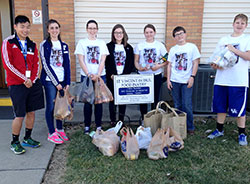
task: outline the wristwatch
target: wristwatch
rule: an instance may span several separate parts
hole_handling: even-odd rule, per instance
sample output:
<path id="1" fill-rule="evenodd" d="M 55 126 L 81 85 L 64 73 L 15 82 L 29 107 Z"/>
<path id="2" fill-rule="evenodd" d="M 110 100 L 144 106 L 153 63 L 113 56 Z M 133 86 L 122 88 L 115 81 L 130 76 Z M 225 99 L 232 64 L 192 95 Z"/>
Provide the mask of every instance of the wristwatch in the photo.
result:
<path id="1" fill-rule="evenodd" d="M 192 76 L 195 80 L 195 75 L 191 75 L 191 78 Z"/>

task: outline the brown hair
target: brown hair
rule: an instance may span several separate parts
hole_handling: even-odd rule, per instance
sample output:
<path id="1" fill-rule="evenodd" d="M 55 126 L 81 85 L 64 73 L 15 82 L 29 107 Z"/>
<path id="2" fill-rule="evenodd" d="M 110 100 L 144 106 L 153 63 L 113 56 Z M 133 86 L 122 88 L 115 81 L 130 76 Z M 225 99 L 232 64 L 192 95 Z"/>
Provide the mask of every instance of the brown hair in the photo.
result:
<path id="1" fill-rule="evenodd" d="M 239 14 L 235 16 L 233 23 L 238 19 L 242 19 L 244 22 L 245 20 L 247 25 L 248 23 L 248 17 L 244 14 Z"/>
<path id="2" fill-rule="evenodd" d="M 122 44 L 125 46 L 127 46 L 128 36 L 126 32 L 124 27 L 120 24 L 117 24 L 113 27 L 111 35 L 111 39 L 113 43 L 116 43 L 116 40 L 114 34 L 115 30 L 119 28 L 122 29 L 123 35 Z"/>
<path id="3" fill-rule="evenodd" d="M 154 32 L 156 32 L 156 30 L 154 26 L 155 25 L 149 24 L 147 24 L 144 28 L 144 33 L 146 29 L 149 28 L 153 29 Z"/>
<path id="4" fill-rule="evenodd" d="M 98 23 L 94 20 L 89 20 L 86 25 L 86 29 L 88 29 L 89 24 L 92 23 L 96 24 L 98 30 Z"/>
<path id="5" fill-rule="evenodd" d="M 185 34 L 186 32 L 185 28 L 181 26 L 177 26 L 177 28 L 176 26 L 172 32 L 172 36 L 175 37 L 175 33 L 181 31 L 183 31 Z"/>
<path id="6" fill-rule="evenodd" d="M 50 24 L 56 23 L 59 27 L 60 29 L 61 26 L 58 21 L 54 19 L 50 19 L 49 21 L 48 19 L 47 26 L 47 31 L 49 28 Z M 49 33 L 46 34 L 48 34 L 47 39 L 49 40 L 49 44 L 50 42 L 52 46 L 51 38 Z M 61 41 L 61 37 L 59 32 L 58 39 L 59 40 Z"/>

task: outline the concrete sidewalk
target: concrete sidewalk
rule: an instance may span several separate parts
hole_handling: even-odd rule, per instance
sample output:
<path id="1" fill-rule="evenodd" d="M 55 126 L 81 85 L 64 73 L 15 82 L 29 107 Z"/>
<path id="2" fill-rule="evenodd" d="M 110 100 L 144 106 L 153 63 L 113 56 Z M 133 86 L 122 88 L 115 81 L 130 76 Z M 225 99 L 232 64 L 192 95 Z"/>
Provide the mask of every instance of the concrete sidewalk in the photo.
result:
<path id="1" fill-rule="evenodd" d="M 41 142 L 41 147 L 37 148 L 26 148 L 26 153 L 19 155 L 15 155 L 10 149 L 10 142 L 12 138 L 11 129 L 12 120 L 0 120 L 0 184 L 24 183 L 27 184 L 41 184 L 42 180 L 51 158 L 55 145 L 47 141 L 48 130 L 45 119 L 44 110 L 43 109 L 36 112 L 35 126 L 32 133 L 32 138 Z M 139 105 L 128 105 L 126 113 L 132 121 L 138 121 L 140 117 L 139 109 Z M 75 106 L 74 119 L 70 122 L 74 123 L 78 123 L 83 122 L 83 112 L 82 108 L 83 104 L 76 103 Z M 104 104 L 103 109 L 103 121 L 108 123 L 109 117 L 108 104 Z M 24 136 L 24 123 L 22 129 L 20 136 L 20 142 Z M 124 121 L 127 121 L 126 117 Z"/>

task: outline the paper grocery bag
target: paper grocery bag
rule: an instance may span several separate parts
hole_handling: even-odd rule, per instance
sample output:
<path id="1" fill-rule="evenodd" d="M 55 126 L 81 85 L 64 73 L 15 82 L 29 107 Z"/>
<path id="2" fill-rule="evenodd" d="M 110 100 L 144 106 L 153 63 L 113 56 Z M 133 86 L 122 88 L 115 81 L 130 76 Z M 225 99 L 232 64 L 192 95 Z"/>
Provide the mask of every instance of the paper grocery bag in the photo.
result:
<path id="1" fill-rule="evenodd" d="M 157 130 L 157 129 L 161 127 L 162 115 L 162 114 L 166 112 L 164 110 L 160 108 L 161 104 L 163 104 L 163 101 L 159 101 L 157 105 L 155 110 L 150 111 L 146 114 L 144 116 L 144 126 L 146 127 L 150 127 L 151 129 L 152 136 L 154 135 Z"/>
<path id="2" fill-rule="evenodd" d="M 177 109 L 171 107 L 165 102 L 164 102 L 167 107 L 170 111 L 171 112 L 162 114 L 161 127 L 163 129 L 170 127 L 174 129 L 184 140 L 187 136 L 187 117 L 186 113 Z"/>

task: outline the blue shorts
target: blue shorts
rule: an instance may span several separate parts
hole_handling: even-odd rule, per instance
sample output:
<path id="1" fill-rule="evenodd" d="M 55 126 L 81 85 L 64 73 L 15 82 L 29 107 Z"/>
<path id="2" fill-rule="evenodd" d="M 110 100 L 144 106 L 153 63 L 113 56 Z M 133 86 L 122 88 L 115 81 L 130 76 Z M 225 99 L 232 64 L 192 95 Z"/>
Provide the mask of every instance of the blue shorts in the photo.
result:
<path id="1" fill-rule="evenodd" d="M 18 85 L 13 85 L 9 86 L 9 92 L 13 105 L 13 109 L 15 117 L 25 117 L 25 116 L 27 112 L 31 112 L 36 110 L 44 108 L 44 98 L 42 86 L 41 82 L 38 78 L 31 88 L 27 88 L 24 84 Z"/>
<path id="2" fill-rule="evenodd" d="M 215 85 L 214 88 L 213 107 L 213 112 L 218 113 L 227 113 L 227 111 L 229 115 L 235 117 L 240 117 L 245 115 L 246 109 L 247 94 L 248 88 L 246 87 L 239 87 L 223 86 Z"/>

